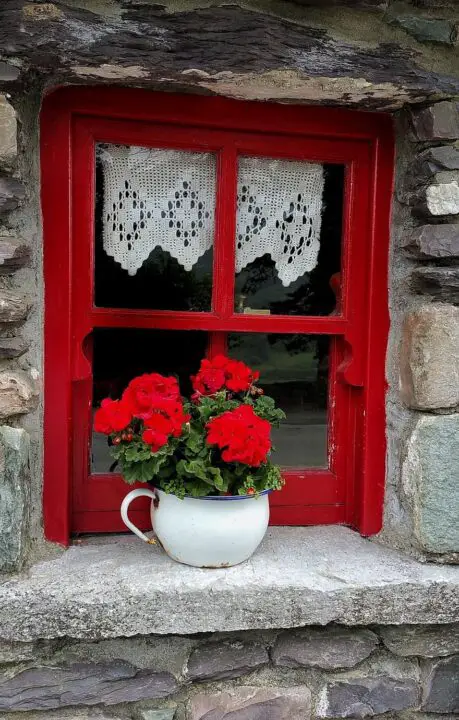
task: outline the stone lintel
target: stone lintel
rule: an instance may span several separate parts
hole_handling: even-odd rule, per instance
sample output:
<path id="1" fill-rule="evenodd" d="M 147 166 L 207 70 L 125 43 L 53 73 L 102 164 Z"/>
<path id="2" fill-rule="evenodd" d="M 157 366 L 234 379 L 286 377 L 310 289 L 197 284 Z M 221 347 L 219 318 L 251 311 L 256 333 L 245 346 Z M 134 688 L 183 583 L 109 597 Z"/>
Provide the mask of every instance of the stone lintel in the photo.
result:
<path id="1" fill-rule="evenodd" d="M 178 634 L 267 628 L 286 628 L 337 623 L 348 625 L 386 624 L 449 623 L 457 620 L 459 609 L 459 570 L 453 567 L 425 565 L 407 556 L 369 541 L 349 529 L 337 527 L 270 528 L 262 546 L 250 561 L 232 568 L 215 570 L 191 568 L 171 561 L 159 546 L 149 546 L 132 537 L 117 537 L 110 541 L 88 540 L 68 550 L 58 558 L 34 566 L 25 574 L 0 584 L 0 639 L 30 641 L 40 638 L 64 637 L 94 639 L 153 634 Z"/>

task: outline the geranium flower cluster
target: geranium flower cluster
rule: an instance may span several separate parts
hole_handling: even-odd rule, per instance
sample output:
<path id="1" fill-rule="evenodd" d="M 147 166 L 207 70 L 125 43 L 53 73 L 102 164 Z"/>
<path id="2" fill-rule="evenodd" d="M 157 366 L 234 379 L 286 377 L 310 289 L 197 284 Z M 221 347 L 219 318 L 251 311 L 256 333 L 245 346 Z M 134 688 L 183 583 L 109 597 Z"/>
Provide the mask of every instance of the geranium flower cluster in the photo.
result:
<path id="1" fill-rule="evenodd" d="M 259 373 L 252 370 L 241 361 L 231 359 L 222 355 L 219 355 L 211 360 L 206 359 L 202 360 L 200 368 L 197 374 L 191 378 L 194 391 L 193 400 L 198 401 L 200 396 L 208 396 L 224 389 L 235 393 L 245 392 L 249 390 L 253 383 L 257 381 L 259 377 Z"/>
<path id="2" fill-rule="evenodd" d="M 157 373 L 141 375 L 130 382 L 121 399 L 117 400 L 106 399 L 102 401 L 101 406 L 95 413 L 94 426 L 95 431 L 110 435 L 125 431 L 121 437 L 115 437 L 114 441 L 124 440 L 129 442 L 133 437 L 132 429 L 128 426 L 136 421 L 141 421 L 141 437 L 144 442 L 151 447 L 151 452 L 155 452 L 168 443 L 170 437 L 180 437 L 184 424 L 190 420 L 190 415 L 185 413 L 177 380 L 172 377 L 165 377 Z"/>
<path id="3" fill-rule="evenodd" d="M 211 495 L 249 495 L 282 488 L 284 482 L 280 468 L 271 461 L 271 426 L 278 426 L 285 415 L 256 383 L 260 374 L 240 361 L 220 355 L 210 360 L 203 360 L 196 375 L 191 377 L 193 389 L 191 401 L 181 397 L 177 379 L 154 373 L 141 375 L 131 381 L 119 400 L 105 399 L 95 414 L 94 430 L 109 436 L 111 452 L 124 479 L 129 484 L 151 482 L 166 492 L 181 498 L 186 496 L 201 497 Z"/>
<path id="4" fill-rule="evenodd" d="M 270 437 L 271 425 L 268 421 L 261 418 L 256 415 L 251 405 L 242 405 L 235 409 L 227 411 L 209 421 L 206 427 L 207 431 L 206 442 L 211 445 L 215 445 L 222 450 L 222 459 L 226 462 L 238 462 L 254 467 L 258 467 L 267 460 L 268 453 L 271 449 L 271 442 Z"/>

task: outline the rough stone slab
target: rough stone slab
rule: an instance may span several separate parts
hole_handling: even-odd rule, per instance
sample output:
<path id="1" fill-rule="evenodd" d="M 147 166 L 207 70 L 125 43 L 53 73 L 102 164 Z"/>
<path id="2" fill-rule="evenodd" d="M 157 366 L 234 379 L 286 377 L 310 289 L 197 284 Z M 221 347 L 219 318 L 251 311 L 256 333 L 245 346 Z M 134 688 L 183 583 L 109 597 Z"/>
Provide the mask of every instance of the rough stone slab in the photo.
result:
<path id="1" fill-rule="evenodd" d="M 443 302 L 459 305 L 459 266 L 450 268 L 444 267 L 424 267 L 415 269 L 412 274 L 412 287 L 416 292 L 431 296 Z"/>
<path id="2" fill-rule="evenodd" d="M 423 704 L 423 709 L 429 712 L 438 713 L 459 713 L 459 655 L 454 657 L 442 660 L 434 664 L 426 683 L 427 690 L 425 700 Z"/>
<path id="3" fill-rule="evenodd" d="M 21 371 L 10 372 L 10 371 L 0 372 L 0 420 L 5 420 L 14 416 L 27 413 L 36 408 L 38 401 L 38 390 L 35 382 L 31 376 Z"/>
<path id="4" fill-rule="evenodd" d="M 0 289 L 0 323 L 8 323 L 19 322 L 26 319 L 31 306 L 31 302 L 30 299 L 23 295 L 6 289 Z"/>
<path id="5" fill-rule="evenodd" d="M 421 141 L 438 140 L 454 140 L 459 138 L 459 103 L 452 101 L 442 101 L 421 110 L 412 113 L 412 120 L 417 139 Z"/>
<path id="6" fill-rule="evenodd" d="M 189 701 L 188 707 L 187 720 L 308 720 L 311 714 L 311 694 L 308 688 L 301 686 L 296 687 L 260 689 L 255 687 L 237 687 L 226 693 L 204 694 L 198 694 Z"/>
<path id="7" fill-rule="evenodd" d="M 25 197 L 25 190 L 23 185 L 19 181 L 12 177 L 5 175 L 0 175 L 0 213 L 4 212 L 8 212 L 16 208 Z"/>
<path id="8" fill-rule="evenodd" d="M 139 715 L 142 720 L 174 720 L 176 709 L 157 709 L 155 710 L 146 710 L 140 711 Z"/>
<path id="9" fill-rule="evenodd" d="M 443 145 L 430 148 L 424 152 L 419 157 L 420 160 L 427 163 L 429 170 L 433 173 L 438 172 L 439 169 L 454 170 L 459 170 L 459 148 L 454 145 Z"/>
<path id="10" fill-rule="evenodd" d="M 28 669 L 11 677 L 6 676 L 0 682 L 0 711 L 37 710 L 52 709 L 75 705 L 114 705 L 119 703 L 167 697 L 177 690 L 177 683 L 170 673 L 157 673 L 145 670 L 139 670 L 129 663 L 118 661 L 104 664 L 76 664 L 65 667 L 44 667 Z"/>
<path id="11" fill-rule="evenodd" d="M 400 27 L 420 42 L 431 42 L 441 44 L 453 45 L 457 39 L 457 24 L 441 18 L 431 18 L 409 15 L 402 15 L 398 16 L 392 16 L 388 18 L 388 22 Z"/>
<path id="12" fill-rule="evenodd" d="M 459 414 L 454 415 L 424 416 L 419 419 L 407 444 L 407 449 L 402 469 L 403 488 L 412 505 L 415 535 L 425 551 L 436 553 L 450 553 L 459 552 L 459 488 L 458 479 L 459 457 Z"/>
<path id="13" fill-rule="evenodd" d="M 29 436 L 24 429 L 1 426 L 0 431 L 0 571 L 10 571 L 22 563 L 24 557 L 28 540 L 30 505 Z"/>
<path id="14" fill-rule="evenodd" d="M 397 679 L 383 676 L 378 678 L 359 678 L 347 681 L 330 683 L 322 690 L 319 702 L 318 716 L 326 718 L 345 718 L 349 717 L 360 718 L 382 714 L 391 711 L 399 711 L 414 708 L 419 705 L 421 693 L 419 685 L 415 680 L 405 679 Z"/>
<path id="15" fill-rule="evenodd" d="M 11 167 L 15 163 L 17 152 L 17 142 L 16 138 L 17 128 L 16 114 L 14 109 L 5 96 L 0 93 L 0 164 L 6 167 Z"/>
<path id="16" fill-rule="evenodd" d="M 353 667 L 369 656 L 379 642 L 377 636 L 369 630 L 363 629 L 354 630 L 343 628 L 325 628 L 283 633 L 278 639 L 272 651 L 272 659 L 275 665 L 286 667 L 317 667 L 328 670 Z"/>
<path id="17" fill-rule="evenodd" d="M 222 680 L 246 675 L 269 663 L 269 657 L 265 647 L 253 643 L 246 643 L 238 641 L 230 642 L 213 642 L 196 648 L 188 661 L 187 676 L 189 680 Z"/>
<path id="18" fill-rule="evenodd" d="M 59 558 L 37 564 L 24 574 L 0 583 L 0 639 L 29 641 L 39 638 L 69 637 L 95 639 L 151 634 L 182 634 L 264 628 L 285 628 L 327 624 L 333 622 L 349 625 L 456 622 L 459 611 L 459 571 L 457 567 L 424 565 L 407 556 L 364 539 L 349 529 L 338 527 L 270 528 L 260 548 L 248 562 L 232 568 L 217 570 L 196 569 L 175 563 L 157 546 L 148 546 L 135 538 L 121 537 L 111 541 L 84 541 L 80 546 L 72 547 Z"/>
<path id="19" fill-rule="evenodd" d="M 424 225 L 415 229 L 403 243 L 403 247 L 412 254 L 422 259 L 454 259 L 459 258 L 459 224 L 441 224 L 437 225 Z"/>
<path id="20" fill-rule="evenodd" d="M 60 0 L 50 3 L 53 11 L 45 12 L 43 5 L 23 0 L 16 0 L 13 7 L 0 4 L 0 45 L 24 67 L 23 76 L 25 82 L 29 67 L 34 76 L 47 76 L 51 82 L 90 82 L 156 87 L 175 87 L 248 99 L 350 105 L 375 109 L 399 108 L 413 102 L 456 95 L 459 87 L 458 79 L 447 63 L 435 62 L 430 48 L 417 47 L 414 53 L 397 28 L 390 28 L 372 8 L 387 6 L 387 0 L 347 0 L 346 4 L 361 6 L 357 30 L 348 31 L 336 8 L 322 8 L 323 3 L 314 2 L 322 10 L 317 15 L 287 3 L 280 3 L 275 16 L 267 7 L 199 7 L 187 4 L 167 11 L 160 5 L 142 2 L 110 3 L 111 13 L 91 12 L 92 3 L 71 3 Z M 327 1 L 327 5 L 342 5 L 343 0 Z"/>
<path id="21" fill-rule="evenodd" d="M 0 82 L 10 82 L 15 81 L 19 77 L 20 71 L 17 67 L 1 60 L 0 65 Z"/>
<path id="22" fill-rule="evenodd" d="M 10 274 L 27 265 L 30 259 L 30 248 L 25 241 L 20 238 L 8 236 L 0 236 L 0 274 Z"/>
<path id="23" fill-rule="evenodd" d="M 14 337 L 0 337 L 0 359 L 9 359 L 19 357 L 27 351 L 29 347 L 29 343 L 24 339 L 15 335 Z"/>
<path id="24" fill-rule="evenodd" d="M 442 216 L 455 215 L 459 214 L 459 183 L 454 179 L 453 181 L 431 185 L 426 188 L 426 201 L 427 211 L 433 216 Z"/>
<path id="25" fill-rule="evenodd" d="M 440 304 L 436 305 L 426 305 L 406 315 L 403 325 L 400 352 L 400 391 L 403 402 L 411 408 L 430 411 L 442 409 L 455 408 L 459 405 L 459 309 L 451 305 Z"/>
<path id="26" fill-rule="evenodd" d="M 453 624 L 442 626 L 421 626 L 405 627 L 391 626 L 381 627 L 379 631 L 384 644 L 390 652 L 402 657 L 415 656 L 429 658 L 441 657 L 459 653 L 459 624 Z"/>

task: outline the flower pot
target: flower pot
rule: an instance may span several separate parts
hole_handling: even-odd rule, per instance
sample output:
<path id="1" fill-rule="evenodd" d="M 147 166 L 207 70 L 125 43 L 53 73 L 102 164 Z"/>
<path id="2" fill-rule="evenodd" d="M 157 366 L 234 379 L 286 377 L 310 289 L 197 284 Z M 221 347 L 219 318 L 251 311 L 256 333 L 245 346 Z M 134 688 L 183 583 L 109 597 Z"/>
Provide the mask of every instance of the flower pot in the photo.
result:
<path id="1" fill-rule="evenodd" d="M 128 508 L 131 501 L 139 496 L 146 496 L 152 498 L 151 509 L 152 526 L 159 542 L 170 557 L 179 562 L 196 567 L 217 568 L 236 565 L 248 559 L 260 544 L 266 532 L 269 519 L 269 491 L 265 491 L 257 496 L 214 496 L 195 498 L 187 496 L 183 500 L 159 490 L 138 489 L 132 491 L 125 497 L 121 506 L 121 516 L 127 527 L 144 541 L 152 543 L 128 518 Z"/>

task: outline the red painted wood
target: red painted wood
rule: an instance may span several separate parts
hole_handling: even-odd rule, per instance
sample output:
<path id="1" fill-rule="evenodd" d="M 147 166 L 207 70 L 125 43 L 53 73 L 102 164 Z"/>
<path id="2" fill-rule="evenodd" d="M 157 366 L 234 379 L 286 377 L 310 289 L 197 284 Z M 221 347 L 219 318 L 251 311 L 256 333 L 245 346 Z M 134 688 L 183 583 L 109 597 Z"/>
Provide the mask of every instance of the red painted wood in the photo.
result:
<path id="1" fill-rule="evenodd" d="M 225 318 L 213 313 L 201 312 L 125 310 L 95 308 L 86 312 L 82 318 L 82 331 L 88 331 L 94 327 L 131 327 L 165 329 L 171 328 L 181 330 L 197 330 L 233 332 L 260 332 L 320 334 L 343 334 L 348 327 L 348 323 L 345 319 L 335 316 L 311 317 L 303 316 L 287 316 L 279 315 L 265 316 L 245 314 L 234 314 Z"/>
<path id="2" fill-rule="evenodd" d="M 75 532 L 120 531 L 119 502 L 129 489 L 118 476 L 91 476 L 89 470 L 89 438 L 91 403 L 91 362 L 90 335 L 94 327 L 197 329 L 209 331 L 209 353 L 225 352 L 227 332 L 323 333 L 331 337 L 329 392 L 329 470 L 287 471 L 287 486 L 271 498 L 273 524 L 348 523 L 367 535 L 378 531 L 381 524 L 385 466 L 384 366 L 388 327 L 387 292 L 387 263 L 390 203 L 393 177 L 393 137 L 389 116 L 340 110 L 241 102 L 227 99 L 157 94 L 134 90 L 65 88 L 46 97 L 41 117 L 42 189 L 45 241 L 45 455 L 44 510 L 46 537 L 61 543 L 68 542 L 71 515 Z M 211 151 L 218 156 L 212 313 L 199 313 L 95 308 L 93 303 L 94 149 L 98 141 Z M 341 307 L 339 314 L 326 317 L 236 315 L 233 311 L 237 153 L 346 164 L 342 266 L 340 275 Z M 145 507 L 138 512 L 148 527 Z"/>
<path id="3" fill-rule="evenodd" d="M 270 524 L 273 526 L 319 525 L 336 524 L 345 524 L 345 516 L 344 507 L 339 505 L 326 505 L 306 506 L 297 504 L 292 506 L 272 506 L 270 514 Z"/>
<path id="4" fill-rule="evenodd" d="M 71 283 L 70 234 L 70 132 L 71 114 L 62 107 L 57 96 L 53 96 L 42 106 L 40 139 L 42 163 L 41 172 L 43 227 L 45 240 L 44 257 L 45 300 L 44 387 L 45 400 L 44 409 L 44 468 L 43 511 L 45 535 L 48 540 L 66 545 L 69 540 L 71 508 L 70 500 L 71 482 L 71 446 L 69 441 L 71 436 L 70 335 L 71 329 L 69 288 Z"/>
<path id="5" fill-rule="evenodd" d="M 296 505 L 292 506 L 272 506 L 270 522 L 272 526 L 320 525 L 333 524 L 344 524 L 345 520 L 343 506 L 338 505 L 316 506 L 307 506 Z M 96 533 L 127 533 L 126 528 L 120 517 L 119 510 L 103 512 L 99 511 L 79 513 L 75 513 L 75 525 L 79 528 L 75 534 Z M 146 531 L 151 530 L 151 524 L 149 506 L 149 500 L 143 509 L 130 509 L 129 517 L 140 529 Z"/>

